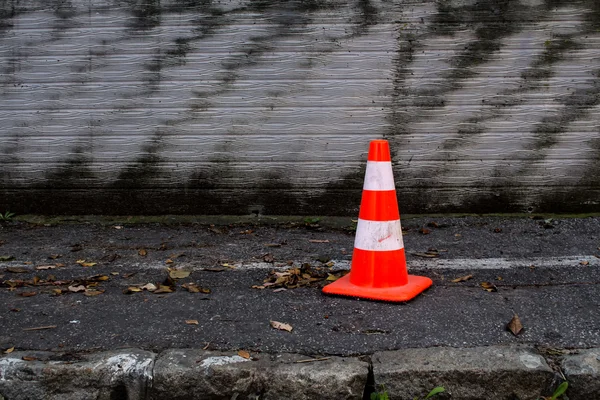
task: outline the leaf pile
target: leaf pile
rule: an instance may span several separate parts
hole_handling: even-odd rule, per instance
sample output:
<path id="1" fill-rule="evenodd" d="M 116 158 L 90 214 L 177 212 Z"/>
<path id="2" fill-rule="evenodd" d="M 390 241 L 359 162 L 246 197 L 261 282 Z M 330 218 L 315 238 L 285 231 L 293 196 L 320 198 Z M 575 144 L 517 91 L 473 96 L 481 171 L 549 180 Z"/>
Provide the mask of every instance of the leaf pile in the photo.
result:
<path id="1" fill-rule="evenodd" d="M 0 286 L 7 287 L 9 291 L 14 291 L 19 288 L 37 288 L 44 292 L 49 293 L 56 296 L 71 293 L 76 293 L 81 292 L 87 296 L 96 296 L 105 292 L 98 288 L 101 282 L 108 281 L 110 278 L 106 275 L 94 275 L 89 277 L 66 280 L 57 280 L 53 275 L 49 275 L 47 278 L 43 279 L 35 275 L 32 279 L 27 280 L 21 279 L 9 279 L 1 282 Z M 32 291 L 27 291 L 19 294 L 25 298 L 33 296 L 38 292 Z"/>
<path id="2" fill-rule="evenodd" d="M 259 289 L 272 288 L 272 289 L 279 288 L 292 289 L 309 286 L 318 282 L 327 281 L 331 282 L 336 280 L 347 274 L 348 270 L 332 272 L 324 268 L 320 267 L 313 268 L 310 264 L 305 263 L 300 267 L 294 267 L 284 271 L 271 271 L 268 276 L 264 281 L 262 285 L 255 285 L 251 288 Z"/>
<path id="3" fill-rule="evenodd" d="M 173 268 L 167 268 L 167 275 L 163 282 L 155 284 L 151 283 L 132 285 L 123 291 L 124 294 L 131 294 L 146 291 L 156 294 L 172 293 L 176 291 L 177 279 L 181 279 L 189 277 L 191 271 Z M 197 284 L 192 282 L 181 284 L 181 287 L 191 293 L 197 293 L 210 294 L 211 290 L 208 288 L 201 287 Z"/>

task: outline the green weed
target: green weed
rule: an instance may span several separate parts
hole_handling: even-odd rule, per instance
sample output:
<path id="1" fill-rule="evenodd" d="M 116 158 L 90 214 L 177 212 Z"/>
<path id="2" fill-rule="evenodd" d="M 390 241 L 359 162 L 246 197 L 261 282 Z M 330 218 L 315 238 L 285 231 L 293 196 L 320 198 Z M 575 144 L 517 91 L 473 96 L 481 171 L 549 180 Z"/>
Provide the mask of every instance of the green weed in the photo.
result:
<path id="1" fill-rule="evenodd" d="M 5 222 L 11 221 L 15 214 L 8 211 L 7 210 L 4 214 L 0 213 L 0 222 L 3 221 L 7 221 Z"/>
<path id="2" fill-rule="evenodd" d="M 568 400 L 566 396 L 565 396 L 564 396 L 567 389 L 568 387 L 568 382 L 564 381 L 556 389 L 551 397 L 542 397 L 538 400 L 557 400 L 563 396 L 565 397 L 562 397 L 564 400 Z"/>

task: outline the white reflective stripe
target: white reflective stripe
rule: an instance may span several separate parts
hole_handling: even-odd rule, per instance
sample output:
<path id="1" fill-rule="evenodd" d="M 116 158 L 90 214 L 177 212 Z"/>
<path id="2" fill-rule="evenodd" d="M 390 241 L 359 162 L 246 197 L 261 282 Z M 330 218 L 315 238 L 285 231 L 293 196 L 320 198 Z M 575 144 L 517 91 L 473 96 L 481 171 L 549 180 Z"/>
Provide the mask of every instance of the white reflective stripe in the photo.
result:
<path id="1" fill-rule="evenodd" d="M 374 221 L 359 219 L 357 226 L 355 242 L 354 246 L 359 249 L 371 251 L 382 251 L 399 250 L 404 248 L 400 220 L 388 221 Z"/>
<path id="2" fill-rule="evenodd" d="M 391 162 L 387 161 L 383 162 L 379 161 L 367 161 L 367 165 L 366 170 L 363 190 L 380 191 L 395 190 L 393 174 Z"/>

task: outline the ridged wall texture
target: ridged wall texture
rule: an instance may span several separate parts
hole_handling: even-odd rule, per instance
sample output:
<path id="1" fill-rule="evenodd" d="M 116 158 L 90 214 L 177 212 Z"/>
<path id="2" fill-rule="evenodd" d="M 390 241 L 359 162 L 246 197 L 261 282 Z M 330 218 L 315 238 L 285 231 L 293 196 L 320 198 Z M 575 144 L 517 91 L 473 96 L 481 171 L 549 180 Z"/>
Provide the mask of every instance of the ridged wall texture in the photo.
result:
<path id="1" fill-rule="evenodd" d="M 357 215 L 370 139 L 389 139 L 400 207 L 402 213 L 463 212 L 600 212 L 600 1 L 596 0 L 277 0 L 0 0 L 0 211 L 60 214 L 95 213 L 118 214 L 320 214 Z"/>

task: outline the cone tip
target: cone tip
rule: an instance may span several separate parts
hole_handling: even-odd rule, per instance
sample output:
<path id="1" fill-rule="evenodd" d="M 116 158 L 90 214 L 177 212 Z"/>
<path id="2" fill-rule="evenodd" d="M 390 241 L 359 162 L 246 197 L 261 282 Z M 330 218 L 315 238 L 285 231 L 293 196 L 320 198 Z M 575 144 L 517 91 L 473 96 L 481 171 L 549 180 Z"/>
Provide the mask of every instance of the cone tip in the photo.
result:
<path id="1" fill-rule="evenodd" d="M 368 158 L 368 161 L 391 161 L 389 143 L 387 140 L 380 139 L 376 140 L 372 140 L 370 143 Z"/>

